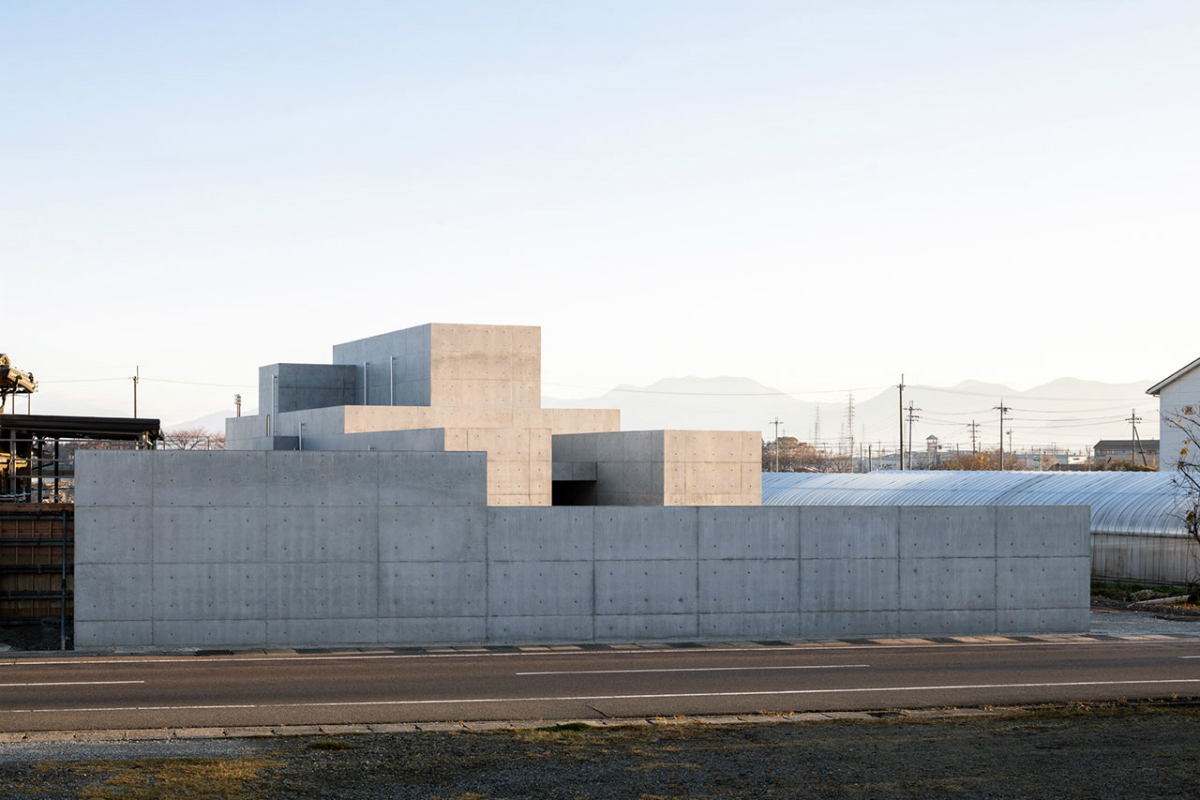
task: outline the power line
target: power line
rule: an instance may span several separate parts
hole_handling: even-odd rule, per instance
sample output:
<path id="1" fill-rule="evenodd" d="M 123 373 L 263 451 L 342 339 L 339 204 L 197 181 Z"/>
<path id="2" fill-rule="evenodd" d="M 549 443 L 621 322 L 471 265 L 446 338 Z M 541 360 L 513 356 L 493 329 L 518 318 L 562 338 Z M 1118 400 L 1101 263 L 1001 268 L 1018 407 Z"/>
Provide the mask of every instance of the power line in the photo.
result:
<path id="1" fill-rule="evenodd" d="M 1097 398 L 1091 397 L 1034 396 L 1022 395 L 1022 401 L 1038 402 L 1043 401 L 1064 401 L 1087 402 L 1095 402 Z M 925 391 L 968 396 L 995 397 L 996 392 L 975 392 L 960 390 L 920 386 L 915 388 Z"/>
<path id="2" fill-rule="evenodd" d="M 543 385 L 615 393 L 657 394 L 679 396 L 734 397 L 811 395 L 826 394 L 841 394 L 858 391 L 865 392 L 875 389 L 881 389 L 886 387 L 876 386 L 858 387 L 846 389 L 807 390 L 799 391 L 739 392 L 688 392 L 620 387 L 605 387 L 570 385 L 543 381 Z"/>
<path id="3" fill-rule="evenodd" d="M 240 389 L 253 388 L 251 384 L 234 384 L 214 383 L 153 378 L 142 377 L 140 381 L 147 381 L 157 383 L 167 383 L 172 384 L 202 386 L 222 388 L 236 388 Z"/>
<path id="4" fill-rule="evenodd" d="M 154 378 L 139 375 L 139 382 L 149 382 L 227 388 L 237 388 L 242 389 L 253 388 L 252 384 L 229 384 Z M 39 385 L 78 383 L 111 382 L 130 380 L 130 376 L 120 376 L 120 377 L 86 379 L 71 379 L 39 381 Z"/>
<path id="5" fill-rule="evenodd" d="M 1073 409 L 1082 412 L 1101 412 L 1122 410 L 1128 406 L 1122 405 L 1109 406 L 1089 408 L 1081 408 Z M 1062 409 L 1027 409 L 1014 407 L 1014 410 L 1023 413 L 1045 414 L 1060 413 Z"/>

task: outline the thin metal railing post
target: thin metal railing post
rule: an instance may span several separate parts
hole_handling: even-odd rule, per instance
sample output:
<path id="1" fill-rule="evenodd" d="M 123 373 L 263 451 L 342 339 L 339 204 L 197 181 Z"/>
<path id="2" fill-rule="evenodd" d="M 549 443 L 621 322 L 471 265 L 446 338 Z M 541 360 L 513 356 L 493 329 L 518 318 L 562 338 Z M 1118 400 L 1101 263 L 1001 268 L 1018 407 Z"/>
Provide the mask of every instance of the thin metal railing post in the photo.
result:
<path id="1" fill-rule="evenodd" d="M 66 623 L 67 615 L 66 611 L 67 553 L 67 524 L 68 512 L 64 510 L 62 514 L 62 573 L 60 591 L 61 595 L 60 644 L 60 650 L 66 650 Z"/>

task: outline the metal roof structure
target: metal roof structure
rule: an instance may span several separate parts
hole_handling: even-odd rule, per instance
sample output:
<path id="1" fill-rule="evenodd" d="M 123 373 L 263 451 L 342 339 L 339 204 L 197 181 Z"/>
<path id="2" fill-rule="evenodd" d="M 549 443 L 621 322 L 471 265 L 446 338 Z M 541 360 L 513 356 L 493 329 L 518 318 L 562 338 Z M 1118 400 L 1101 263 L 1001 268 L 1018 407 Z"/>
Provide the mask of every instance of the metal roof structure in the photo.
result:
<path id="1" fill-rule="evenodd" d="M 0 414 L 0 431 L 15 431 L 25 435 L 35 435 L 40 437 L 70 439 L 139 440 L 152 441 L 164 439 L 160 420 L 148 418 Z"/>
<path id="2" fill-rule="evenodd" d="M 1092 532 L 1136 536 L 1186 536 L 1181 516 L 1182 492 L 1173 485 L 1171 472 L 881 471 L 865 474 L 763 473 L 762 505 L 787 506 L 855 506 L 1082 505 L 1091 508 Z"/>

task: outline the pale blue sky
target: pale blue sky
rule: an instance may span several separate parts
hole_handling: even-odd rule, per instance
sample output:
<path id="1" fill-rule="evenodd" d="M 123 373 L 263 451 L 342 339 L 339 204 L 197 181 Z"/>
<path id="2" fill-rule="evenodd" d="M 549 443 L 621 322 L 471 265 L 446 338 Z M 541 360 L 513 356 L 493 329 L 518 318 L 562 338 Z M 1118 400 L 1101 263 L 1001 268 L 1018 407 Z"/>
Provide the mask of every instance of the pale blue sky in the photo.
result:
<path id="1" fill-rule="evenodd" d="M 354 2 L 0 2 L 0 298 L 6 311 L 0 346 L 59 399 L 123 411 L 129 388 L 120 382 L 52 383 L 133 374 L 225 384 L 216 388 L 145 382 L 142 411 L 173 422 L 228 406 L 238 385 L 252 406 L 258 365 L 279 361 L 329 361 L 331 343 L 431 321 L 542 325 L 545 393 L 563 396 L 677 375 L 743 375 L 791 392 L 887 385 L 905 371 L 911 381 L 945 386 L 970 378 L 1025 388 L 1062 375 L 1105 381 L 1158 380 L 1200 355 L 1195 323 L 1200 201 L 1200 2 L 987 2 Z"/>

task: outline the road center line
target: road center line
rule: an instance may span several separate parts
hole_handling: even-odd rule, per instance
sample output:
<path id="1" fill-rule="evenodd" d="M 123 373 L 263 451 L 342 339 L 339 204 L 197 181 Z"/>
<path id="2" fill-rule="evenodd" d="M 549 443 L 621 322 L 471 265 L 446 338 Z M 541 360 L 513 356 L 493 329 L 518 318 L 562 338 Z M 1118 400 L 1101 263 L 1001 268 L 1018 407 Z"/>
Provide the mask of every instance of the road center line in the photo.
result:
<path id="1" fill-rule="evenodd" d="M 123 680 L 121 681 L 85 681 L 63 682 L 39 682 L 17 683 L 4 683 L 0 684 L 0 688 L 23 687 L 64 686 L 98 685 L 144 684 L 145 680 Z"/>
<path id="2" fill-rule="evenodd" d="M 745 667 L 678 668 L 642 669 L 590 670 L 579 670 L 524 672 L 518 672 L 513 674 L 520 676 L 573 675 L 608 674 L 677 673 L 736 671 L 790 670 L 868 668 L 868 664 L 839 664 L 837 665 L 801 665 L 779 666 Z"/>
<path id="3" fill-rule="evenodd" d="M 309 708 L 403 706 L 548 702 L 586 702 L 624 700 L 730 697 L 748 697 L 903 692 L 992 689 L 1037 688 L 1191 684 L 1200 683 L 1200 678 L 1190 679 L 1129 680 L 994 684 L 867 687 L 836 689 L 807 689 L 766 691 L 564 696 L 492 698 L 462 698 L 411 700 L 347 701 L 288 703 L 158 706 L 47 708 L 1 710 L 0 714 L 77 713 L 196 710 Z"/>
<path id="4" fill-rule="evenodd" d="M 165 664 L 193 666 L 227 663 L 286 663 L 355 660 L 404 660 L 494 658 L 607 656 L 676 657 L 701 653 L 768 653 L 791 652 L 800 655 L 817 652 L 920 650 L 931 652 L 948 652 L 977 648 L 1011 648 L 1079 646 L 1140 645 L 1135 641 L 1104 641 L 1086 639 L 1027 642 L 966 642 L 892 645 L 884 644 L 856 645 L 798 645 L 747 647 L 712 647 L 680 649 L 659 648 L 617 649 L 605 651 L 572 650 L 568 651 L 539 650 L 511 652 L 385 653 L 351 653 L 322 655 L 268 654 L 229 656 L 138 656 L 100 658 L 78 657 L 36 661 L 20 659 L 0 660 L 0 667 L 109 665 L 114 664 L 126 665 Z M 1159 639 L 1152 644 L 1163 644 Z"/>

